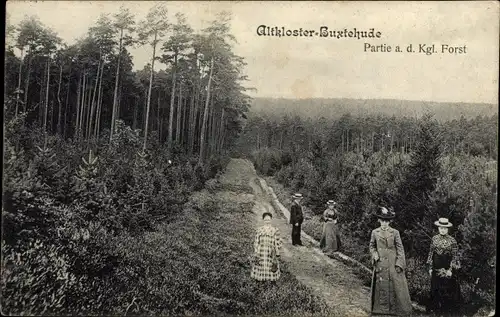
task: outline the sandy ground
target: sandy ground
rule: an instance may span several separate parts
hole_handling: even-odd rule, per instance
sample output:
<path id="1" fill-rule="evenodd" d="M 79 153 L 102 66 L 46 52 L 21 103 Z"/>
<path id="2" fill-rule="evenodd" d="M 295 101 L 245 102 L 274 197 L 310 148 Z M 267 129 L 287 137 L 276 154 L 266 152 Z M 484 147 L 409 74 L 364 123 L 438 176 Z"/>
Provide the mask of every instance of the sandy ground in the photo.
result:
<path id="1" fill-rule="evenodd" d="M 302 239 L 304 246 L 291 246 L 291 226 L 283 216 L 274 210 L 270 203 L 271 197 L 261 188 L 260 181 L 251 163 L 245 160 L 235 159 L 230 162 L 221 180 L 221 183 L 242 185 L 246 182 L 252 187 L 254 194 L 254 210 L 257 226 L 261 225 L 261 216 L 266 207 L 270 209 L 274 215 L 272 223 L 279 229 L 283 243 L 281 258 L 286 263 L 289 270 L 297 279 L 323 299 L 336 315 L 353 317 L 362 316 L 369 316 L 370 291 L 354 273 L 351 268 L 343 263 L 330 258 L 325 255 L 316 247 L 310 244 L 306 239 Z"/>

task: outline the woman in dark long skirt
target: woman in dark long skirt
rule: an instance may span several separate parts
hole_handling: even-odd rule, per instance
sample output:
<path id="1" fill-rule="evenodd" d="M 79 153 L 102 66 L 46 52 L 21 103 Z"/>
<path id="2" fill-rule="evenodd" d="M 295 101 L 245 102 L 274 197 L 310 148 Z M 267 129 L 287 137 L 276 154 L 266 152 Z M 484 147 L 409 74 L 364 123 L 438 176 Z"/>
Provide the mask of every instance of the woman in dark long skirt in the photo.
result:
<path id="1" fill-rule="evenodd" d="M 330 199 L 327 203 L 328 208 L 324 211 L 323 216 L 324 223 L 323 228 L 322 237 L 320 243 L 320 247 L 325 255 L 331 255 L 335 252 L 337 252 L 340 250 L 341 244 L 339 229 L 337 225 L 338 218 L 338 214 L 336 208 L 336 202 Z"/>
<path id="2" fill-rule="evenodd" d="M 432 238 L 427 263 L 431 277 L 431 289 L 429 302 L 427 308 L 429 312 L 433 312 L 445 316 L 457 316 L 460 312 L 460 304 L 462 299 L 457 274 L 460 267 L 458 256 L 458 245 L 455 239 L 448 234 L 448 230 L 453 225 L 445 218 L 441 218 L 434 223 L 439 229 L 439 233 Z"/>

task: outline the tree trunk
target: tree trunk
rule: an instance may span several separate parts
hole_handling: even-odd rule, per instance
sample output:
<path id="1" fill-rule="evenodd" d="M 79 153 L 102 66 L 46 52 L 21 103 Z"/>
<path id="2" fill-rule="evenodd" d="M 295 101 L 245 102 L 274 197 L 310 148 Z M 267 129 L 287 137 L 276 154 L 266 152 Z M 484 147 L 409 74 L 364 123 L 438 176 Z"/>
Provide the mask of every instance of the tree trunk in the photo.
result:
<path id="1" fill-rule="evenodd" d="M 31 72 L 32 60 L 31 48 L 30 46 L 28 53 L 29 58 L 28 59 L 28 70 L 27 75 L 25 79 L 24 101 L 24 108 L 25 112 L 27 112 L 28 106 L 28 99 L 29 85 Z"/>
<path id="2" fill-rule="evenodd" d="M 198 95 L 198 90 L 197 88 L 198 84 L 197 82 L 194 86 L 193 84 L 193 89 L 192 93 L 191 100 L 190 112 L 190 123 L 189 130 L 190 128 L 189 138 L 189 142 L 188 149 L 189 147 L 189 152 L 188 152 L 190 156 L 193 154 L 194 150 L 194 142 L 196 134 L 197 118 L 197 108 L 199 98 L 197 97 Z"/>
<path id="3" fill-rule="evenodd" d="M 179 89 L 177 106 L 176 117 L 176 144 L 181 144 L 181 124 L 182 104 L 182 84 L 180 81 L 179 85 Z"/>
<path id="4" fill-rule="evenodd" d="M 207 157 L 210 158 L 213 154 L 213 130 L 215 114 L 216 109 L 215 111 L 213 104 L 213 100 L 212 99 L 209 108 L 209 116 L 207 130 Z"/>
<path id="5" fill-rule="evenodd" d="M 82 110 L 84 106 L 85 94 L 85 87 L 86 75 L 84 70 L 82 81 L 81 94 L 81 96 L 79 110 L 79 120 L 77 124 L 78 129 L 77 127 L 78 134 L 77 132 L 78 137 L 80 137 L 81 126 L 82 116 Z"/>
<path id="6" fill-rule="evenodd" d="M 371 143 L 372 151 L 373 154 L 375 150 L 374 143 L 374 138 L 375 134 L 376 133 L 372 132 L 372 143 L 371 141 L 372 145 Z"/>
<path id="7" fill-rule="evenodd" d="M 361 136 L 360 140 L 361 144 L 361 152 L 364 153 L 365 151 L 365 143 L 366 143 L 364 139 L 364 134 L 365 133 L 361 132 Z"/>
<path id="8" fill-rule="evenodd" d="M 38 109 L 39 112 L 38 117 L 38 123 L 42 126 L 43 126 L 44 114 L 44 110 L 45 104 L 44 106 L 45 98 L 46 80 L 47 74 L 45 69 L 43 72 L 42 82 L 41 80 L 40 85 L 38 104 L 39 104 Z"/>
<path id="9" fill-rule="evenodd" d="M 159 89 L 158 92 L 158 96 L 157 113 L 157 124 L 158 142 L 162 143 L 161 142 L 161 119 L 160 115 L 161 95 L 161 89 Z"/>
<path id="10" fill-rule="evenodd" d="M 146 111 L 142 111 L 142 121 L 141 121 L 143 129 L 144 130 L 146 123 Z M 148 92 L 146 88 L 144 91 L 144 105 L 146 105 L 147 104 Z"/>
<path id="11" fill-rule="evenodd" d="M 119 78 L 120 70 L 120 64 L 122 51 L 123 33 L 123 27 L 120 31 L 119 47 L 118 58 L 116 74 L 115 83 L 114 94 L 112 110 L 112 117 L 111 124 L 110 137 L 109 141 L 111 142 L 113 136 L 115 124 L 116 116 L 117 101 L 118 93 Z"/>
<path id="12" fill-rule="evenodd" d="M 216 155 L 217 153 L 218 134 L 219 130 L 219 123 L 218 119 L 219 111 L 216 109 L 214 109 L 212 121 L 212 136 L 209 140 L 211 145 L 211 149 L 212 155 Z"/>
<path id="13" fill-rule="evenodd" d="M 50 56 L 49 54 L 47 61 L 47 72 L 46 91 L 45 101 L 44 116 L 43 124 L 44 134 L 44 148 L 48 147 L 47 146 L 47 115 L 48 111 L 49 93 L 50 73 Z"/>
<path id="14" fill-rule="evenodd" d="M 214 58 L 212 57 L 211 59 L 209 76 L 208 80 L 207 89 L 207 96 L 206 98 L 204 111 L 201 132 L 200 141 L 199 164 L 202 165 L 204 161 L 205 151 L 206 151 L 205 146 L 206 130 L 208 118 L 209 103 L 210 99 L 211 87 L 212 78 L 214 62 Z"/>
<path id="15" fill-rule="evenodd" d="M 225 141 L 226 131 L 227 117 L 223 119 L 224 120 L 221 131 L 222 131 L 221 134 L 220 147 L 220 151 L 221 153 L 225 153 L 224 145 Z"/>
<path id="16" fill-rule="evenodd" d="M 195 129 L 196 127 L 195 133 L 194 144 L 195 150 L 199 155 L 200 146 L 201 130 L 203 123 L 203 114 L 202 110 L 206 101 L 207 100 L 205 100 L 207 96 L 203 93 L 202 94 L 202 90 L 201 85 L 202 87 L 201 80 L 200 83 L 199 90 L 197 96 L 198 100 L 196 104 L 195 105 L 197 114 L 195 118 Z"/>
<path id="17" fill-rule="evenodd" d="M 60 96 L 61 87 L 62 81 L 62 75 L 63 65 L 60 65 L 60 70 L 58 88 L 57 94 L 58 106 L 58 112 L 57 129 L 57 133 L 60 134 L 61 134 L 61 128 L 62 110 L 62 102 Z"/>
<path id="18" fill-rule="evenodd" d="M 219 130 L 217 142 L 217 147 L 216 149 L 218 154 L 221 154 L 222 150 L 222 142 L 224 131 L 225 123 L 224 125 L 225 119 L 225 112 L 224 108 L 222 108 L 221 115 Z"/>
<path id="19" fill-rule="evenodd" d="M 74 136 L 75 137 L 79 136 L 78 135 L 78 128 L 80 113 L 81 102 L 81 98 L 82 92 L 81 94 L 82 80 L 82 74 L 80 74 L 78 82 L 77 93 L 76 113 L 75 129 Z"/>
<path id="20" fill-rule="evenodd" d="M 212 102 L 212 108 L 214 109 L 212 119 L 211 127 L 212 131 L 211 138 L 209 138 L 210 145 L 211 149 L 211 153 L 212 155 L 216 154 L 216 146 L 217 142 L 218 126 L 219 122 L 217 121 L 219 112 L 213 105 L 213 100 Z"/>
<path id="21" fill-rule="evenodd" d="M 85 126 L 88 101 L 89 91 L 88 93 L 89 88 L 88 88 L 90 80 L 90 79 L 87 73 L 85 78 L 84 85 L 84 98 L 83 100 L 84 104 L 82 108 L 80 128 L 82 138 L 84 138 Z"/>
<path id="22" fill-rule="evenodd" d="M 71 75 L 71 68 L 72 64 L 70 62 L 70 66 L 68 78 L 67 91 L 65 103 L 64 113 L 63 132 L 63 137 L 65 140 L 67 133 L 66 134 L 67 127 L 67 119 L 68 107 L 70 91 Z"/>
<path id="23" fill-rule="evenodd" d="M 83 137 L 86 138 L 88 133 L 88 127 L 90 119 L 90 111 L 92 99 L 92 77 L 88 75 L 87 89 L 86 104 L 84 116 L 84 122 L 82 128 L 83 133 Z"/>
<path id="24" fill-rule="evenodd" d="M 135 99 L 134 106 L 133 114 L 133 118 L 132 129 L 135 130 L 137 129 L 137 121 L 138 103 L 138 98 L 137 96 L 133 99 Z"/>
<path id="25" fill-rule="evenodd" d="M 95 138 L 98 139 L 99 137 L 102 108 L 102 89 L 103 91 L 102 84 L 102 80 L 104 68 L 104 60 L 101 67 L 101 70 L 99 84 L 99 91 L 97 101 L 96 122 L 94 132 Z"/>
<path id="26" fill-rule="evenodd" d="M 89 140 L 94 132 L 93 126 L 95 107 L 96 109 L 96 100 L 95 100 L 98 90 L 99 80 L 100 76 L 101 60 L 101 53 L 100 53 L 98 65 L 97 70 L 96 79 L 94 89 L 92 96 L 92 98 L 90 112 L 88 126 L 87 137 Z"/>
<path id="27" fill-rule="evenodd" d="M 393 150 L 394 137 L 394 134 L 391 130 L 390 134 L 391 132 L 391 136 L 390 149 L 391 154 Z"/>
<path id="28" fill-rule="evenodd" d="M 173 141 L 173 128 L 174 110 L 175 92 L 176 84 L 176 80 L 177 58 L 177 54 L 175 54 L 174 57 L 174 61 L 172 77 L 172 86 L 171 95 L 170 106 L 169 119 L 168 138 L 167 145 L 169 150 L 171 150 Z"/>
<path id="29" fill-rule="evenodd" d="M 50 118 L 50 120 L 47 125 L 47 129 L 48 133 L 52 133 L 54 130 L 54 125 L 55 117 L 54 119 L 55 113 L 54 102 L 53 97 L 50 101 L 50 106 L 48 109 L 48 118 Z"/>
<path id="30" fill-rule="evenodd" d="M 123 88 L 123 83 L 124 82 L 120 81 L 119 86 L 117 102 L 116 112 L 115 121 L 120 120 L 121 116 L 121 104 Z"/>
<path id="31" fill-rule="evenodd" d="M 344 131 L 342 131 L 342 135 L 341 139 L 342 137 L 341 149 L 341 153 L 344 153 Z"/>
<path id="32" fill-rule="evenodd" d="M 157 32 L 155 32 L 153 46 L 153 52 L 151 68 L 150 80 L 148 92 L 148 96 L 146 112 L 145 125 L 144 135 L 143 150 L 144 151 L 146 150 L 148 131 L 149 115 L 151 99 L 151 94 L 153 81 L 154 67 L 155 56 L 156 50 Z"/>
<path id="33" fill-rule="evenodd" d="M 182 134 L 182 141 L 183 149 L 186 149 L 188 137 L 189 130 L 188 123 L 189 125 L 188 110 L 188 98 L 187 94 L 184 99 L 183 111 L 181 124 Z M 186 93 L 188 92 L 186 89 Z"/>
<path id="34" fill-rule="evenodd" d="M 16 93 L 16 102 L 15 115 L 17 118 L 17 116 L 19 109 L 19 105 L 20 99 L 19 97 L 22 80 L 22 70 L 23 60 L 24 46 L 21 50 L 20 62 L 19 67 L 19 72 L 18 85 Z"/>
<path id="35" fill-rule="evenodd" d="M 284 149 L 283 148 L 283 143 L 284 131 L 282 130 L 280 134 L 279 147 L 280 150 Z"/>
<path id="36" fill-rule="evenodd" d="M 55 110 L 54 105 L 54 101 L 52 97 L 50 104 L 49 112 L 50 122 L 48 129 L 52 134 L 54 132 Z"/>
<path id="37" fill-rule="evenodd" d="M 350 150 L 350 141 L 353 141 L 349 139 L 350 133 L 349 129 L 346 133 L 346 152 L 347 154 Z"/>
<path id="38" fill-rule="evenodd" d="M 82 95 L 82 104 L 80 108 L 80 121 L 78 125 L 78 135 L 80 138 L 83 134 L 81 133 L 83 132 L 82 130 L 84 119 L 85 107 L 86 103 L 86 99 L 87 93 L 86 94 L 87 84 L 87 75 L 85 71 L 84 72 L 83 80 Z"/>

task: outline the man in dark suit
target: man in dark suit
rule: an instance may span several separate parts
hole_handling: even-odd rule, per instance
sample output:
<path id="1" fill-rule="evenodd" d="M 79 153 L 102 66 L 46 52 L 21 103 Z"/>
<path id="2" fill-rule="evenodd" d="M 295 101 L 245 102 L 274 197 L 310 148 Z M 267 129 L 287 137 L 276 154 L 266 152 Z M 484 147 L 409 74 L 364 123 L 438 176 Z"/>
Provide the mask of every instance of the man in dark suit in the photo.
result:
<path id="1" fill-rule="evenodd" d="M 303 216 L 302 207 L 300 203 L 302 199 L 302 194 L 297 193 L 292 196 L 293 201 L 290 212 L 290 223 L 292 226 L 292 245 L 302 245 L 301 238 L 301 226 L 303 222 Z"/>

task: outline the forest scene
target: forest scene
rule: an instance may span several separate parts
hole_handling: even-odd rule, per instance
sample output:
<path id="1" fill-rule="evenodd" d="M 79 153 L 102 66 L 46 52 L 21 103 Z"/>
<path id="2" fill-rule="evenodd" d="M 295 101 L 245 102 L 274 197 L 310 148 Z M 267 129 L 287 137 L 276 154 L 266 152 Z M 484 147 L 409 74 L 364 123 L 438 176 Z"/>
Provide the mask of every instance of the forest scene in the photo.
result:
<path id="1" fill-rule="evenodd" d="M 291 248 L 288 218 L 277 206 L 278 200 L 289 210 L 294 192 L 303 194 L 304 217 L 303 232 L 317 242 L 322 239 L 323 215 L 328 199 L 337 202 L 343 255 L 372 270 L 368 241 L 377 224 L 376 209 L 383 205 L 397 212 L 392 226 L 400 232 L 407 262 L 405 272 L 414 306 L 425 306 L 429 298 L 430 281 L 426 265 L 432 237 L 438 233 L 434 221 L 444 217 L 454 224 L 450 234 L 458 241 L 461 266 L 459 273 L 465 316 L 482 316 L 495 308 L 498 132 L 498 103 L 421 101 L 384 98 L 310 97 L 300 98 L 259 95 L 256 78 L 249 75 L 256 64 L 254 57 L 239 53 L 251 45 L 240 31 L 242 15 L 224 5 L 191 16 L 193 10 L 173 10 L 175 4 L 147 2 L 133 7 L 114 1 L 113 10 L 79 22 L 86 31 L 69 39 L 44 14 L 23 14 L 14 6 L 8 8 L 5 30 L 4 107 L 4 155 L 1 258 L 1 310 L 3 315 L 151 315 L 368 316 L 371 275 L 335 258 L 317 254 L 315 244 L 308 242 L 303 249 Z M 256 233 L 265 209 L 272 209 L 273 224 L 279 228 L 284 243 L 279 281 L 269 287 L 250 278 Z M 420 310 L 414 316 L 438 317 Z M 273 86 L 272 75 L 259 71 Z M 198 20 L 204 14 L 211 17 L 200 24 Z"/>
<path id="2" fill-rule="evenodd" d="M 409 264 L 408 273 L 412 282 L 409 286 L 411 296 L 423 304 L 428 296 L 427 271 L 425 267 L 430 239 L 434 234 L 432 224 L 438 217 L 445 217 L 458 225 L 454 233 L 462 248 L 464 298 L 471 310 L 486 304 L 493 305 L 495 290 L 497 187 L 497 139 L 498 115 L 495 108 L 491 107 L 490 116 L 483 115 L 437 120 L 434 113 L 424 113 L 421 117 L 376 115 L 356 116 L 331 111 L 338 117 L 334 119 L 274 114 L 272 110 L 251 111 L 238 147 L 242 155 L 251 157 L 257 171 L 282 186 L 281 198 L 286 201 L 292 192 L 301 192 L 305 197 L 305 204 L 309 210 L 309 219 L 305 219 L 304 230 L 317 239 L 321 238 L 321 217 L 327 200 L 334 199 L 339 205 L 339 212 L 343 219 L 341 229 L 345 244 L 345 253 L 370 268 L 370 259 L 368 251 L 369 229 L 377 226 L 374 211 L 379 206 L 391 205 L 402 215 L 395 220 L 395 226 L 401 232 Z M 446 113 L 453 105 L 437 105 L 436 112 Z M 315 108 L 309 108 L 312 114 Z"/>
<path id="3" fill-rule="evenodd" d="M 213 178 L 227 163 L 227 151 L 239 134 L 250 101 L 243 86 L 244 78 L 240 73 L 245 61 L 231 51 L 232 37 L 229 28 L 230 16 L 224 12 L 205 29 L 194 31 L 181 13 L 171 17 L 165 5 L 156 5 L 150 10 L 144 20 L 138 21 L 131 10 L 122 7 L 113 15 L 102 15 L 75 44 L 68 45 L 36 16 L 27 16 L 17 25 L 7 25 L 5 62 L 4 127 L 5 131 L 2 256 L 2 309 L 3 313 L 46 314 L 73 313 L 77 314 L 120 313 L 136 310 L 135 302 L 141 302 L 139 312 L 175 312 L 198 300 L 189 281 L 156 274 L 163 266 L 174 264 L 168 254 L 156 259 L 144 255 L 158 247 L 155 237 L 184 213 L 194 212 L 196 205 L 187 211 L 185 206 L 191 193 L 202 188 L 206 180 Z M 133 60 L 127 48 L 135 45 L 146 45 L 154 48 L 149 64 L 139 71 L 132 71 Z M 149 270 L 157 270 L 146 278 L 163 276 L 162 280 L 151 284 L 142 275 Z M 146 241 L 152 245 L 138 251 L 134 246 Z M 162 63 L 168 66 L 166 70 L 155 71 L 155 66 Z M 172 237 L 172 241 L 161 242 L 175 246 L 178 238 Z M 167 295 L 172 297 L 169 305 Z"/>

